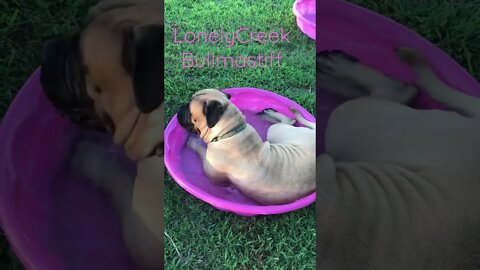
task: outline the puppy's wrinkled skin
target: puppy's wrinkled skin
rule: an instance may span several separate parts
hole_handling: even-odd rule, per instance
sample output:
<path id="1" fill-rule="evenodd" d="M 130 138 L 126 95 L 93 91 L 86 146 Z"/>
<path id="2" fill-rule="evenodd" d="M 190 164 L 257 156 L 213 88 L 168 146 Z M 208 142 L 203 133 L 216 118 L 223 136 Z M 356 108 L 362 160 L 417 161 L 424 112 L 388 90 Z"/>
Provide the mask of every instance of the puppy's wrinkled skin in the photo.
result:
<path id="1" fill-rule="evenodd" d="M 413 85 L 400 83 L 364 65 L 352 57 L 338 51 L 323 52 L 317 55 L 317 78 L 322 90 L 332 91 L 351 100 L 340 105 L 331 115 L 326 132 L 326 153 L 317 160 L 317 184 L 319 188 L 318 213 L 318 269 L 352 270 L 391 269 L 427 270 L 480 269 L 480 165 L 480 149 L 477 144 L 480 133 L 480 100 L 463 94 L 440 81 L 428 65 L 428 61 L 415 50 L 400 47 L 397 51 L 398 56 L 410 65 L 416 73 L 419 85 L 434 99 L 448 106 L 453 111 L 419 110 L 406 106 L 416 95 L 418 89 Z"/>
<path id="2" fill-rule="evenodd" d="M 103 0 L 90 9 L 84 27 L 71 37 L 61 38 L 50 41 L 45 45 L 41 76 L 41 82 L 45 94 L 53 106 L 75 123 L 85 128 L 93 128 L 110 132 L 115 143 L 123 147 L 128 157 L 137 163 L 137 177 L 129 176 L 122 172 L 117 163 L 107 161 L 105 149 L 97 145 L 81 144 L 73 160 L 74 168 L 87 177 L 99 188 L 106 191 L 121 218 L 126 246 L 140 269 L 157 270 L 163 268 L 163 207 L 163 135 L 164 131 L 163 96 L 164 91 L 163 80 L 164 30 L 163 17 L 163 2 L 156 0 Z"/>
<path id="3" fill-rule="evenodd" d="M 263 204 L 282 204 L 291 202 L 313 192 L 315 188 L 315 124 L 305 120 L 297 111 L 293 110 L 298 121 L 308 127 L 294 127 L 291 119 L 272 110 L 266 110 L 259 114 L 274 123 L 268 130 L 267 141 L 263 142 L 259 135 L 253 127 L 246 123 L 245 118 L 239 109 L 231 103 L 227 94 L 215 89 L 205 89 L 195 93 L 189 103 L 181 106 L 177 116 L 180 124 L 187 130 L 198 134 L 207 145 L 206 150 L 195 138 L 190 138 L 187 144 L 190 148 L 197 152 L 202 160 L 204 171 L 211 181 L 217 184 L 231 183 L 249 197 Z"/>

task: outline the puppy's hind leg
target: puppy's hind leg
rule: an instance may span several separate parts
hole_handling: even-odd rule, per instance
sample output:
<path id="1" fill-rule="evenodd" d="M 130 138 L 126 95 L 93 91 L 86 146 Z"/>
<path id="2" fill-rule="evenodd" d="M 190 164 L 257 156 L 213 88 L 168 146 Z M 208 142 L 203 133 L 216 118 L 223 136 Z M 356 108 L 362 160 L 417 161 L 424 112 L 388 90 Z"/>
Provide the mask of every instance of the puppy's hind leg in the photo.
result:
<path id="1" fill-rule="evenodd" d="M 371 96 L 378 97 L 405 104 L 409 103 L 417 94 L 417 89 L 415 86 L 401 83 L 390 78 L 384 74 L 360 63 L 356 58 L 338 50 L 326 51 L 317 53 L 317 77 L 318 87 L 349 99 L 359 98 L 365 96 Z"/>
<path id="2" fill-rule="evenodd" d="M 476 118 L 480 117 L 480 99 L 467 95 L 448 86 L 437 77 L 431 68 L 426 58 L 417 51 L 410 48 L 402 47 L 396 49 L 396 54 L 413 68 L 418 78 L 419 85 L 423 87 L 428 92 L 431 97 L 459 113 L 467 117 L 472 117 Z"/>
<path id="3" fill-rule="evenodd" d="M 275 110 L 270 108 L 262 110 L 261 112 L 257 113 L 258 116 L 263 119 L 273 123 L 281 123 L 294 126 L 295 122 L 297 121 L 306 127 L 311 128 L 309 129 L 314 129 L 316 128 L 316 124 L 307 120 L 302 116 L 298 110 L 290 106 L 290 110 L 294 113 L 296 119 L 292 119 L 280 113 Z"/>
<path id="4" fill-rule="evenodd" d="M 290 109 L 294 114 L 297 121 L 306 127 L 307 127 L 314 130 L 316 129 L 316 123 L 306 120 L 296 108 L 290 107 Z"/>
<path id="5" fill-rule="evenodd" d="M 289 125 L 293 125 L 295 124 L 295 120 L 288 117 L 282 114 L 271 108 L 267 108 L 256 114 L 263 119 L 272 123 L 283 123 Z"/>

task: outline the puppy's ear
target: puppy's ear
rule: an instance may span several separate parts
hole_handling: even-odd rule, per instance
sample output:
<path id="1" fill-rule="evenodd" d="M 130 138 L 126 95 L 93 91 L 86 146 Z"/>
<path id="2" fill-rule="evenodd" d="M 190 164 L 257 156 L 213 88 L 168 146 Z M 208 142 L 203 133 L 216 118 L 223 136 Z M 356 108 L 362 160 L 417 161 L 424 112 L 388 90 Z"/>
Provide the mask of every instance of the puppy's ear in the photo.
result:
<path id="1" fill-rule="evenodd" d="M 177 119 L 180 125 L 188 131 L 190 132 L 194 130 L 193 126 L 191 122 L 191 114 L 189 110 L 189 104 L 183 104 L 179 107 L 177 115 Z"/>
<path id="2" fill-rule="evenodd" d="M 164 58 L 164 27 L 161 25 L 147 25 L 145 26 L 138 26 L 128 27 L 124 32 L 124 39 L 122 61 L 125 70 L 132 76 L 136 102 L 137 106 L 142 113 L 148 113 L 159 107 L 164 98 L 164 72 L 163 68 Z"/>
<path id="3" fill-rule="evenodd" d="M 205 102 L 203 105 L 203 112 L 206 117 L 208 127 L 210 128 L 214 127 L 219 120 L 222 115 L 223 115 L 224 111 L 224 109 L 221 103 L 217 101 L 213 100 L 211 101 Z"/>
<path id="4" fill-rule="evenodd" d="M 231 95 L 227 93 L 224 92 L 222 88 L 212 88 L 215 89 L 225 94 L 228 99 L 232 98 L 231 97 Z"/>

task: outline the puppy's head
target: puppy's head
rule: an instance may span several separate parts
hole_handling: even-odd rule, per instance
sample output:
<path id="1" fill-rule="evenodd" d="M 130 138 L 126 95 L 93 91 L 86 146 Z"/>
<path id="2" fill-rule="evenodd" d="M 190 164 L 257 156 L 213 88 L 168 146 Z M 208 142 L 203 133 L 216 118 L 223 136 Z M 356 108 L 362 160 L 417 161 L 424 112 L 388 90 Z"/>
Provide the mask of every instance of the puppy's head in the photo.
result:
<path id="1" fill-rule="evenodd" d="M 233 123 L 228 120 L 240 120 L 234 117 L 234 115 L 241 115 L 239 110 L 230 102 L 230 95 L 216 89 L 204 89 L 195 93 L 189 103 L 181 105 L 177 114 L 177 118 L 181 126 L 191 133 L 196 133 L 205 139 L 207 135 L 215 135 L 212 133 L 217 133 L 229 128 Z M 212 131 L 215 127 L 216 131 Z"/>
<path id="2" fill-rule="evenodd" d="M 103 1 L 97 6 L 91 9 L 85 28 L 74 36 L 52 40 L 45 44 L 41 80 L 45 94 L 52 104 L 76 123 L 86 127 L 104 127 L 111 131 L 118 142 L 125 141 L 137 122 L 141 114 L 148 114 L 157 109 L 163 101 L 163 41 L 164 37 L 163 16 L 163 6 L 157 1 Z"/>

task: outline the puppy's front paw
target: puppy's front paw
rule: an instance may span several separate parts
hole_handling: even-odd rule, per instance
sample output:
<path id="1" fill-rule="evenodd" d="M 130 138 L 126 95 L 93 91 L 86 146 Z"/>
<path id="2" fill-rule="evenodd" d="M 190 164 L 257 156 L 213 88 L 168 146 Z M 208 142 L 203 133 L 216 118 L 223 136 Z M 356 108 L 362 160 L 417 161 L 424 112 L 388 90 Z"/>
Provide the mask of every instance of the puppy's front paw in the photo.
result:
<path id="1" fill-rule="evenodd" d="M 203 147 L 201 143 L 198 139 L 192 136 L 188 136 L 190 137 L 187 140 L 187 146 L 191 149 L 195 151 L 197 151 Z"/>
<path id="2" fill-rule="evenodd" d="M 70 165 L 73 171 L 81 175 L 90 179 L 96 184 L 103 179 L 107 177 L 111 167 L 116 163 L 114 154 L 110 151 L 109 147 L 103 143 L 83 140 L 77 143 L 76 147 L 72 156 Z"/>

